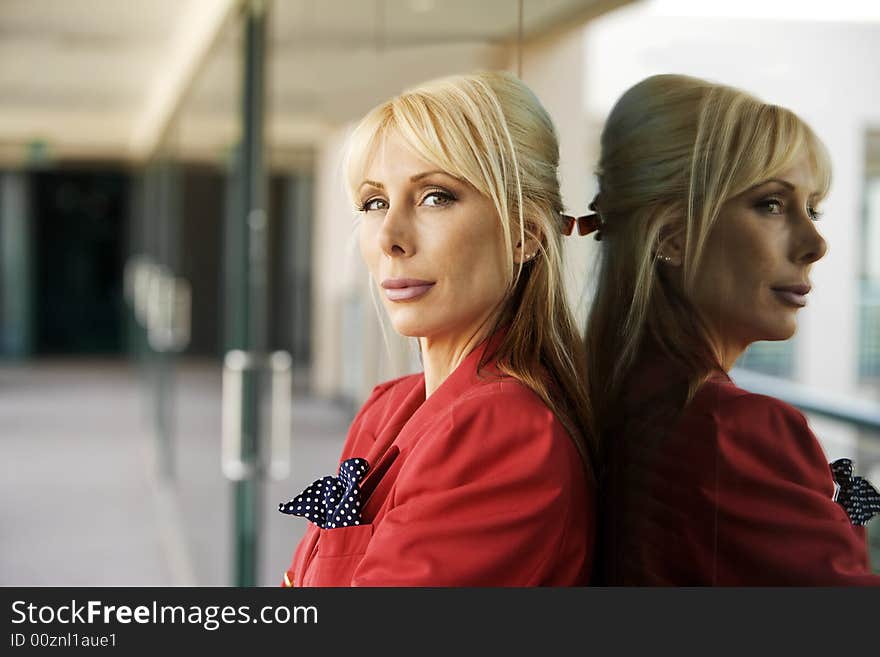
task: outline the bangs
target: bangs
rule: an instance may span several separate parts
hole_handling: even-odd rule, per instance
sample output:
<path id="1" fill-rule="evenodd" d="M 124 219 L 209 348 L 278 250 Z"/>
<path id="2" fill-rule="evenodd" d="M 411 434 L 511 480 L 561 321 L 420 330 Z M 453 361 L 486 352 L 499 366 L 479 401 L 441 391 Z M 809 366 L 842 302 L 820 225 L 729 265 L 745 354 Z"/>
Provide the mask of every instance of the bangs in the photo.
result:
<path id="1" fill-rule="evenodd" d="M 368 165 L 375 155 L 387 132 L 391 114 L 387 103 L 374 109 L 364 117 L 349 136 L 343 166 L 343 174 L 349 196 L 354 204 L 358 205 L 358 191 L 365 178 Z"/>
<path id="2" fill-rule="evenodd" d="M 733 196 L 778 175 L 792 166 L 802 157 L 806 157 L 813 174 L 815 186 L 811 193 L 815 192 L 821 201 L 827 194 L 831 183 L 831 164 L 827 149 L 805 122 L 786 108 L 761 103 L 751 117 L 750 126 L 743 131 L 752 133 L 746 136 L 747 149 L 740 160 L 743 165 Z"/>
<path id="3" fill-rule="evenodd" d="M 448 174 L 470 185 L 486 196 L 496 199 L 496 189 L 503 189 L 506 175 L 505 158 L 500 155 L 509 150 L 492 117 L 485 117 L 487 108 L 484 103 L 475 102 L 471 95 L 451 85 L 442 88 L 444 81 L 438 81 L 438 88 L 425 88 L 403 94 L 372 110 L 355 129 L 350 137 L 344 168 L 349 193 L 354 200 L 368 167 L 390 134 L 397 135 L 415 155 Z M 496 162 L 486 158 L 483 153 L 499 155 Z M 452 102 L 443 102 L 448 95 L 456 96 Z"/>
<path id="4" fill-rule="evenodd" d="M 468 138 L 474 131 L 471 123 L 462 111 L 450 111 L 449 107 L 462 104 L 466 96 L 459 98 L 459 103 L 441 104 L 432 96 L 414 93 L 401 96 L 393 101 L 394 123 L 397 132 L 410 149 L 422 159 L 449 174 L 464 181 L 471 181 L 477 185 L 482 177 L 478 156 L 479 146 Z M 488 189 L 482 188 L 481 192 L 488 193 Z"/>

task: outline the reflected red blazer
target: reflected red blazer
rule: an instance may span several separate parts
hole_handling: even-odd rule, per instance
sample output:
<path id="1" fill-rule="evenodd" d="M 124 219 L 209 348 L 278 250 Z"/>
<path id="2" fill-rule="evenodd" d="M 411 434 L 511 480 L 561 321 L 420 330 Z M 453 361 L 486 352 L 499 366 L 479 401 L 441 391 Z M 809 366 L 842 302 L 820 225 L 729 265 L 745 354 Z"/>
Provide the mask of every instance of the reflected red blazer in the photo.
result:
<path id="1" fill-rule="evenodd" d="M 352 457 L 365 458 L 371 466 L 361 489 L 368 492 L 359 526 L 321 529 L 311 522 L 283 579 L 286 586 L 562 586 L 586 584 L 591 570 L 594 532 L 594 491 L 587 482 L 577 450 L 565 429 L 535 393 L 514 379 L 501 376 L 489 366 L 480 377 L 476 370 L 485 345 L 476 348 L 426 401 L 424 375 L 411 375 L 377 386 L 353 422 L 339 462 Z"/>
<path id="2" fill-rule="evenodd" d="M 617 432 L 607 434 L 609 455 L 602 485 L 601 530 L 603 537 L 596 582 L 618 585 L 879 585 L 880 577 L 871 574 L 864 527 L 853 526 L 845 510 L 834 500 L 835 486 L 827 459 L 804 417 L 797 409 L 776 399 L 741 390 L 722 372 L 713 375 L 680 414 L 664 412 L 687 387 L 669 362 L 657 359 L 637 369 L 625 399 Z"/>

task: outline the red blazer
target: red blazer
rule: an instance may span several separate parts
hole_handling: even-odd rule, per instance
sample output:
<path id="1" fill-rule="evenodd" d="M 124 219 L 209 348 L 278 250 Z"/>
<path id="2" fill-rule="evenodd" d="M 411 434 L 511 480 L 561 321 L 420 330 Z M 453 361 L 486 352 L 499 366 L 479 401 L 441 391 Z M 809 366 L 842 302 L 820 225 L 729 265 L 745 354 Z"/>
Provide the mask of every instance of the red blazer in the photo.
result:
<path id="1" fill-rule="evenodd" d="M 592 562 L 594 527 L 594 491 L 587 483 L 577 450 L 565 429 L 534 392 L 510 377 L 501 377 L 490 368 L 478 377 L 476 370 L 483 346 L 475 349 L 426 401 L 423 374 L 408 376 L 377 386 L 352 423 L 340 460 L 361 456 L 371 465 L 361 489 L 373 491 L 364 503 L 361 526 L 325 529 L 310 522 L 283 583 L 296 586 L 563 586 L 587 584 Z"/>
<path id="2" fill-rule="evenodd" d="M 662 359 L 638 367 L 622 409 L 618 432 L 607 434 L 609 454 L 602 489 L 601 529 L 603 537 L 596 580 L 606 584 L 643 585 L 879 585 L 880 577 L 871 574 L 864 527 L 853 526 L 845 510 L 833 499 L 835 486 L 826 456 L 802 413 L 779 400 L 741 390 L 721 371 L 706 382 L 680 414 L 665 412 L 686 389 L 683 379 L 675 376 L 673 367 Z"/>

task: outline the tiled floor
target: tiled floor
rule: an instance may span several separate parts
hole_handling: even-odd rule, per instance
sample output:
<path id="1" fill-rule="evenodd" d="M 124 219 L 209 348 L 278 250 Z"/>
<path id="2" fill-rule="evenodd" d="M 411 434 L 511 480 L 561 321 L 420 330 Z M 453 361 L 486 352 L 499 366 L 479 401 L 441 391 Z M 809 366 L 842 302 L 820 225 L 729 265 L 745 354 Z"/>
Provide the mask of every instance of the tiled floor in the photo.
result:
<path id="1" fill-rule="evenodd" d="M 172 381 L 176 478 L 171 486 L 161 484 L 156 474 L 156 445 L 152 425 L 153 393 L 143 372 L 125 361 L 36 361 L 28 364 L 0 366 L 0 585 L 120 585 L 228 585 L 232 583 L 232 486 L 220 472 L 220 367 L 209 363 L 191 363 L 178 367 Z M 276 586 L 307 521 L 277 513 L 277 504 L 333 469 L 350 419 L 349 412 L 326 402 L 295 397 L 293 408 L 293 465 L 291 478 L 264 485 L 261 547 L 258 584 Z"/>

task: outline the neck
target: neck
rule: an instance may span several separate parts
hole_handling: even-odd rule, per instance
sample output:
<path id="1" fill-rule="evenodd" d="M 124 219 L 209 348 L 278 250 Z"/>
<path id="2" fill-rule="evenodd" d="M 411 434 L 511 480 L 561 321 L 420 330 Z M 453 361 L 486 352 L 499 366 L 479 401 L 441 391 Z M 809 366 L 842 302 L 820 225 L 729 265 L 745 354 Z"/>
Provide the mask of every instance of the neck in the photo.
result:
<path id="1" fill-rule="evenodd" d="M 717 345 L 716 352 L 723 370 L 728 373 L 735 363 L 740 357 L 748 346 L 750 342 L 742 342 L 729 339 L 725 341 L 717 340 L 713 343 Z"/>
<path id="2" fill-rule="evenodd" d="M 736 347 L 728 346 L 723 353 L 722 366 L 725 372 L 729 372 L 733 367 L 739 358 L 744 352 L 747 346 L 740 347 Z"/>
<path id="3" fill-rule="evenodd" d="M 492 324 L 487 320 L 483 320 L 475 329 L 449 336 L 419 337 L 425 381 L 425 391 L 426 399 L 430 397 L 471 352 L 487 338 Z"/>
<path id="4" fill-rule="evenodd" d="M 751 340 L 732 335 L 729 330 L 726 332 L 719 329 L 717 325 L 709 322 L 704 322 L 704 326 L 707 333 L 709 344 L 722 368 L 725 372 L 729 371 L 744 352 L 751 342 Z"/>

